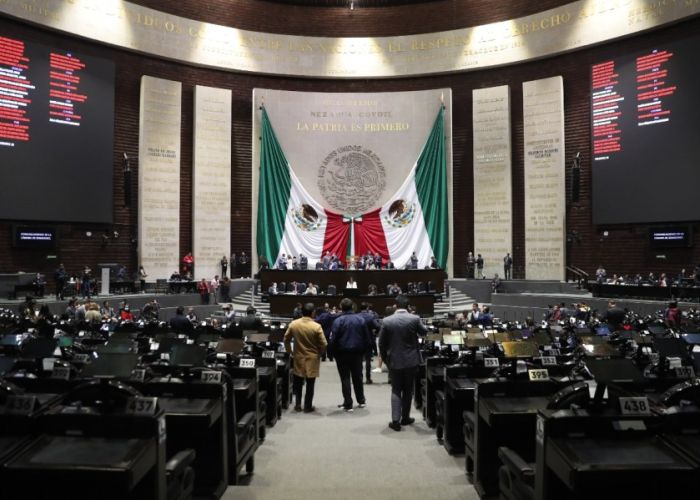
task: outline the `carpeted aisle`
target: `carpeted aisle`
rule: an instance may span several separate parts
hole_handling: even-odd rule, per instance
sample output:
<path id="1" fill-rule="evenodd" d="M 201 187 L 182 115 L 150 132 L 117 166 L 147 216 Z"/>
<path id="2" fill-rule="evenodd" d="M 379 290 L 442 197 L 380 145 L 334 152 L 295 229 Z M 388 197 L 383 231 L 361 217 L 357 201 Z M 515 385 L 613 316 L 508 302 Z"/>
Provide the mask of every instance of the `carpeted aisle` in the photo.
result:
<path id="1" fill-rule="evenodd" d="M 273 429 L 268 429 L 267 439 L 257 451 L 255 472 L 246 485 L 228 487 L 223 499 L 274 499 L 278 500 L 349 499 L 477 499 L 477 494 L 464 475 L 464 457 L 451 457 L 436 440 L 434 430 L 427 427 L 419 413 L 414 409 L 415 424 L 397 433 L 387 427 L 390 417 L 390 390 L 385 373 L 373 374 L 374 384 L 365 386 L 367 407 L 347 414 L 336 407 L 342 400 L 335 363 L 324 362 L 321 369 L 321 376 L 317 381 L 314 403 L 317 410 L 314 414 L 296 413 L 289 409 Z"/>

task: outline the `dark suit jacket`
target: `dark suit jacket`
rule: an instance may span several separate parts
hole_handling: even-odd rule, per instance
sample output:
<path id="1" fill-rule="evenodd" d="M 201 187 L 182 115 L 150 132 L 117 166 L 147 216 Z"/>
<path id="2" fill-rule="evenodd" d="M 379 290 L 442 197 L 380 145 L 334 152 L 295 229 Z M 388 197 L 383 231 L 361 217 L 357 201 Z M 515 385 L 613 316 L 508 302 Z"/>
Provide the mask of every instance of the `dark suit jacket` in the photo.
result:
<path id="1" fill-rule="evenodd" d="M 420 357 L 418 349 L 418 335 L 427 333 L 427 329 L 418 316 L 409 313 L 404 309 L 398 309 L 395 313 L 383 319 L 382 325 L 379 336 L 379 349 L 381 357 L 390 369 L 395 370 L 417 367 L 420 363 Z"/>
<path id="2" fill-rule="evenodd" d="M 188 333 L 193 332 L 194 328 L 191 322 L 183 315 L 176 315 L 171 318 L 169 322 L 170 328 L 176 332 L 181 333 Z"/>

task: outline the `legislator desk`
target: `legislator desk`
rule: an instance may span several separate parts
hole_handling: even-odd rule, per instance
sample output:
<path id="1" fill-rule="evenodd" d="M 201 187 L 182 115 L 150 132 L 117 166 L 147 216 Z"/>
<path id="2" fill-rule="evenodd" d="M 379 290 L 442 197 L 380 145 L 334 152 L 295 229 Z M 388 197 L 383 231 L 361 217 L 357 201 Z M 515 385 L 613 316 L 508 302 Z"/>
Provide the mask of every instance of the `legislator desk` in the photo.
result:
<path id="1" fill-rule="evenodd" d="M 362 294 L 366 292 L 370 284 L 375 284 L 380 293 L 386 290 L 387 285 L 395 283 L 405 292 L 408 283 L 418 283 L 431 284 L 431 289 L 436 293 L 443 293 L 446 274 L 444 270 L 436 269 L 404 270 L 340 270 L 336 271 L 312 270 L 279 270 L 268 269 L 260 271 L 261 289 L 265 294 L 273 282 L 280 283 L 302 282 L 307 284 L 311 282 L 320 287 L 319 291 L 326 291 L 329 284 L 333 284 L 339 292 L 344 289 L 347 281 L 352 276 Z"/>
<path id="2" fill-rule="evenodd" d="M 272 295 L 268 297 L 271 314 L 275 316 L 290 316 L 298 303 L 312 303 L 317 307 L 322 307 L 326 302 L 331 306 L 338 306 L 343 297 L 342 293 L 333 296 L 325 295 L 300 295 L 294 294 Z M 359 295 L 351 299 L 357 304 L 364 302 L 371 304 L 374 310 L 381 316 L 383 316 L 385 307 L 395 305 L 395 296 L 379 295 L 371 296 L 363 295 Z M 434 311 L 434 296 L 430 294 L 424 294 L 422 295 L 413 295 L 409 296 L 409 304 L 415 308 L 417 314 L 422 315 L 433 315 Z"/>
<path id="3" fill-rule="evenodd" d="M 641 299 L 664 300 L 681 299 L 685 301 L 700 301 L 700 287 L 692 286 L 680 286 L 674 285 L 665 287 L 646 285 L 606 284 L 590 283 L 589 287 L 592 292 L 594 297 L 609 298 L 636 298 Z"/>

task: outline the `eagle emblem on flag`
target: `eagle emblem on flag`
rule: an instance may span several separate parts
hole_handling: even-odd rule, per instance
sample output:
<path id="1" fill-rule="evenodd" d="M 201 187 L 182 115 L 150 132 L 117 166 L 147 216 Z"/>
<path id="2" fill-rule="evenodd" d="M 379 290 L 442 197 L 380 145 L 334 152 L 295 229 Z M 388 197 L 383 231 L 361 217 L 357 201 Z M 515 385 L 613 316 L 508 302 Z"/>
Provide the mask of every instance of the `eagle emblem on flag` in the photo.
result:
<path id="1" fill-rule="evenodd" d="M 303 231 L 316 231 L 321 225 L 321 219 L 315 209 L 310 204 L 301 204 L 300 206 L 292 209 L 292 217 L 296 226 Z"/>
<path id="2" fill-rule="evenodd" d="M 402 228 L 408 226 L 413 220 L 415 213 L 415 204 L 409 204 L 405 199 L 399 199 L 391 203 L 387 212 L 384 216 L 384 221 L 393 227 L 398 228 Z"/>

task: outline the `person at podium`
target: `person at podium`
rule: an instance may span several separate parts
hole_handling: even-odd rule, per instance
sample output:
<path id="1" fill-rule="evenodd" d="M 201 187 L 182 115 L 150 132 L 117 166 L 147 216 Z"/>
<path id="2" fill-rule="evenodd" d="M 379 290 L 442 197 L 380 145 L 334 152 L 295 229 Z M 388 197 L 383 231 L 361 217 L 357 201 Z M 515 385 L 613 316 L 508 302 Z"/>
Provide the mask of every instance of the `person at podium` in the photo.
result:
<path id="1" fill-rule="evenodd" d="M 357 287 L 357 283 L 351 275 L 346 283 L 345 289 L 356 289 Z"/>

